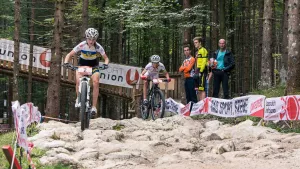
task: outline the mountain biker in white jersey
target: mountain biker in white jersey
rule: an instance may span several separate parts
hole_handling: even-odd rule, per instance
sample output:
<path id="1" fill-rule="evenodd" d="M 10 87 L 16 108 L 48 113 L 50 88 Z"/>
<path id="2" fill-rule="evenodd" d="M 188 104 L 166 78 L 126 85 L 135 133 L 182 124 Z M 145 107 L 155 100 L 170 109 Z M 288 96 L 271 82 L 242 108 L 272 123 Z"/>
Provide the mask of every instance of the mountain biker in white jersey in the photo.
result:
<path id="1" fill-rule="evenodd" d="M 144 99 L 143 103 L 144 105 L 148 105 L 147 94 L 148 83 L 147 79 L 154 79 L 159 78 L 159 72 L 161 71 L 166 74 L 165 75 L 168 81 L 170 81 L 171 80 L 169 76 L 169 74 L 166 70 L 164 65 L 160 61 L 160 57 L 157 55 L 152 55 L 150 59 L 151 59 L 151 62 L 148 63 L 145 68 L 142 72 L 141 74 L 141 78 L 144 79 L 143 94 Z"/>
<path id="2" fill-rule="evenodd" d="M 85 32 L 86 37 L 86 41 L 84 41 L 80 43 L 75 47 L 73 49 L 65 58 L 64 63 L 65 67 L 70 65 L 69 61 L 72 56 L 79 52 L 81 53 L 78 64 L 79 66 L 83 66 L 98 67 L 99 65 L 99 53 L 105 61 L 105 62 L 103 66 L 106 68 L 108 67 L 109 60 L 102 46 L 98 43 L 96 41 L 99 35 L 98 31 L 96 29 L 92 28 L 88 28 Z M 97 101 L 99 93 L 99 80 L 100 76 L 99 69 L 95 68 L 94 67 L 93 72 L 93 73 L 91 77 L 93 84 L 93 93 L 92 112 L 92 116 L 95 117 L 97 113 L 96 104 L 97 106 Z M 76 70 L 76 89 L 77 97 L 75 105 L 75 107 L 78 107 L 78 91 L 80 79 L 82 76 Z"/>

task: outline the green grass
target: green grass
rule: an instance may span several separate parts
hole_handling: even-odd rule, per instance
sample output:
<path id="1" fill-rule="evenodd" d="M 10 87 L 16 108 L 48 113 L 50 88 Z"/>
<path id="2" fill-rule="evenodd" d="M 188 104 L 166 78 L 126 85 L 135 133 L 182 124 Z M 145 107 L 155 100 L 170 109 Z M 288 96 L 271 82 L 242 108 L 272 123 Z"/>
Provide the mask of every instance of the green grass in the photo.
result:
<path id="1" fill-rule="evenodd" d="M 41 169 L 70 169 L 70 167 L 63 165 L 59 164 L 55 165 L 43 166 L 39 163 L 39 159 L 44 155 L 45 155 L 46 151 L 44 150 L 39 149 L 35 147 L 34 147 L 31 154 L 31 157 L 33 161 L 36 168 Z M 13 136 L 16 134 L 13 132 L 8 132 L 10 133 L 0 134 L 0 144 L 1 148 L 5 145 L 11 145 L 12 149 L 13 148 L 12 143 Z M 2 150 L 0 152 L 0 162 L 1 160 L 0 167 L 2 169 L 7 169 L 9 168 L 9 164 Z M 25 154 L 23 154 L 22 159 L 22 168 L 27 169 L 29 164 L 28 162 Z M 18 148 L 16 152 L 17 152 L 16 155 L 19 161 L 20 152 L 19 151 L 20 149 Z M 33 129 L 35 132 L 30 133 L 33 134 L 39 130 Z M 15 140 L 15 137 L 14 138 Z"/>
<path id="2" fill-rule="evenodd" d="M 119 124 L 117 124 L 111 128 L 113 128 L 113 130 L 119 131 L 123 129 L 124 127 L 125 129 L 125 126 L 121 124 L 117 123 Z"/>
<path id="3" fill-rule="evenodd" d="M 253 94 L 257 94 L 266 96 L 266 98 L 275 97 L 280 97 L 285 95 L 285 88 L 287 87 L 283 86 L 276 86 L 278 87 L 274 87 L 264 90 L 256 90 L 250 93 Z"/>

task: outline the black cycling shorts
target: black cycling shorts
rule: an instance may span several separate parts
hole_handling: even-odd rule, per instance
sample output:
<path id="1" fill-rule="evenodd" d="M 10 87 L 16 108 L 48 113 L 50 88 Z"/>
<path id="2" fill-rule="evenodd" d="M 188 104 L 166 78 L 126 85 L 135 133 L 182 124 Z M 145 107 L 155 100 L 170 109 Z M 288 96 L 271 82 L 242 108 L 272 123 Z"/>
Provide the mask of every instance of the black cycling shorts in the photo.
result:
<path id="1" fill-rule="evenodd" d="M 80 57 L 79 59 L 78 66 L 88 66 L 93 67 L 92 72 L 93 74 L 99 72 L 99 69 L 97 68 L 93 68 L 99 66 L 99 59 L 97 58 L 93 60 L 87 60 L 83 59 Z"/>

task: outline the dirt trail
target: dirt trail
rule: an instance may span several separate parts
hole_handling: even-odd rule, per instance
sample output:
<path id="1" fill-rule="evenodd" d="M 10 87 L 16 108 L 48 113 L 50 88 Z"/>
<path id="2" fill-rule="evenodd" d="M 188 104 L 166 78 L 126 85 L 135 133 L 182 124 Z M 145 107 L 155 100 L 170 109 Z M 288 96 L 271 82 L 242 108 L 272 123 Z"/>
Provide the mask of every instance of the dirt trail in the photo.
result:
<path id="1" fill-rule="evenodd" d="M 40 160 L 42 164 L 64 163 L 73 166 L 73 168 L 89 168 L 138 169 L 146 169 L 155 168 L 162 169 L 166 168 L 177 169 L 239 169 L 300 169 L 300 135 L 296 134 L 281 134 L 274 130 L 269 128 L 253 126 L 253 121 L 246 121 L 234 126 L 227 125 L 223 125 L 218 121 L 210 121 L 205 123 L 200 121 L 194 120 L 189 117 L 174 116 L 168 118 L 160 119 L 153 121 L 146 121 L 136 118 L 120 121 L 116 121 L 101 118 L 92 120 L 90 129 L 83 132 L 80 129 L 80 123 L 74 124 L 65 124 L 51 121 L 40 125 L 41 132 L 30 139 L 34 142 L 35 146 L 47 150 L 46 156 L 42 157 Z"/>

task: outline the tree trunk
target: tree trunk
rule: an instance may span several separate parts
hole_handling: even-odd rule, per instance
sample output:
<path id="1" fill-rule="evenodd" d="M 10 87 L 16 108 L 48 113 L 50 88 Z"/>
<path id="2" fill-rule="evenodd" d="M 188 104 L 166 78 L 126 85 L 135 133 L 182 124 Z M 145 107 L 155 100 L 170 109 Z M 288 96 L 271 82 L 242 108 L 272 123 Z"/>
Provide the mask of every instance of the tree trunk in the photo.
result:
<path id="1" fill-rule="evenodd" d="M 250 26 L 251 26 L 250 31 L 251 37 L 251 42 L 252 50 L 251 48 L 252 53 L 251 58 L 252 62 L 251 63 L 251 76 L 250 89 L 252 92 L 255 88 L 256 90 L 256 82 L 257 82 L 255 78 L 257 70 L 258 71 L 255 66 L 257 63 L 257 54 L 255 53 L 257 46 L 256 47 L 257 38 L 256 34 L 257 30 L 256 23 L 256 13 L 257 3 L 255 1 L 252 3 L 252 7 L 251 10 L 252 10 L 251 14 L 252 22 Z"/>
<path id="2" fill-rule="evenodd" d="M 19 61 L 19 57 L 20 39 L 20 0 L 15 0 L 15 6 L 14 4 L 15 11 L 14 22 L 15 26 L 14 31 L 14 62 L 13 67 L 14 65 L 13 74 L 13 101 L 14 101 L 19 99 L 18 84 L 19 72 L 20 66 Z"/>
<path id="3" fill-rule="evenodd" d="M 85 32 L 85 31 L 88 27 L 88 10 L 89 0 L 83 0 L 82 11 L 82 32 L 81 30 L 82 34 L 82 41 L 86 39 Z"/>
<path id="4" fill-rule="evenodd" d="M 62 49 L 61 50 L 62 43 L 62 39 L 63 35 L 62 34 L 64 23 L 64 11 L 65 1 L 56 0 L 55 5 L 56 9 L 54 15 L 54 36 L 53 43 L 51 51 L 52 51 L 51 64 L 50 66 L 49 77 L 47 95 L 47 103 L 46 112 L 48 116 L 53 117 L 58 117 L 60 110 L 60 94 L 61 86 L 60 88 L 61 71 Z"/>
<path id="5" fill-rule="evenodd" d="M 288 63 L 288 4 L 288 0 L 283 0 L 284 4 L 283 16 L 282 25 L 283 29 L 282 36 L 282 52 L 281 63 L 280 74 L 280 78 L 281 84 L 286 84 L 287 75 Z"/>
<path id="6" fill-rule="evenodd" d="M 299 41 L 300 35 L 300 26 L 299 28 L 300 20 L 300 4 L 299 0 L 289 0 L 288 15 L 288 63 L 288 67 L 287 86 L 286 91 L 288 95 L 291 95 L 299 93 L 300 89 L 300 39 Z"/>
<path id="7" fill-rule="evenodd" d="M 163 38 L 163 58 L 162 60 L 164 64 L 167 71 L 169 71 L 171 66 L 170 65 L 169 49 L 169 33 L 168 31 L 164 31 Z M 170 25 L 166 22 L 168 21 L 164 21 L 164 25 L 167 27 Z"/>
<path id="8" fill-rule="evenodd" d="M 233 11 L 234 5 L 233 7 L 234 3 L 233 1 L 235 0 L 230 0 L 229 11 L 230 17 L 229 15 L 230 24 L 230 28 L 231 30 L 235 30 L 235 23 L 236 23 L 234 19 L 235 19 L 234 10 Z M 237 92 L 236 89 L 236 80 L 237 82 L 236 77 L 237 71 L 238 70 L 234 69 L 231 74 L 230 79 L 231 77 L 231 96 L 233 96 L 233 94 Z M 236 57 L 235 48 L 235 33 L 230 33 L 229 37 L 230 41 L 229 41 L 230 43 L 231 51 L 234 55 L 234 57 Z"/>
<path id="9" fill-rule="evenodd" d="M 118 59 L 119 57 L 118 62 L 119 63 L 124 63 L 125 61 L 123 57 L 123 30 L 124 20 L 121 16 L 120 20 L 119 27 L 118 37 L 119 35 L 118 40 L 118 53 L 119 51 L 118 56 L 119 54 Z"/>
<path id="10" fill-rule="evenodd" d="M 259 60 L 257 60 L 257 66 L 256 66 L 258 71 L 257 72 L 257 80 L 261 81 L 261 73 L 262 61 L 261 57 L 262 59 L 263 41 L 262 39 L 263 35 L 263 24 L 264 4 L 264 0 L 258 0 L 259 15 L 258 26 L 258 37 L 257 35 L 258 42 L 258 46 L 257 51 Z M 256 86 L 261 87 L 261 82 Z"/>
<path id="11" fill-rule="evenodd" d="M 190 44 L 191 42 L 191 34 L 192 28 L 190 27 L 186 28 L 184 30 L 184 41 L 183 39 L 184 44 Z M 186 9 L 191 8 L 191 0 L 183 0 L 183 9 Z"/>
<path id="12" fill-rule="evenodd" d="M 34 31 L 34 25 L 35 9 L 35 0 L 32 0 L 30 23 L 30 55 L 29 59 L 28 76 L 28 85 L 27 94 L 28 92 L 27 102 L 31 102 L 32 100 L 32 71 L 33 57 L 33 53 Z"/>
<path id="13" fill-rule="evenodd" d="M 228 39 L 226 37 L 226 23 L 225 25 L 226 20 L 225 15 L 226 17 L 225 10 L 225 1 L 227 0 L 219 0 L 219 8 L 220 12 L 219 16 L 220 26 L 220 38 L 224 39 Z"/>
<path id="14" fill-rule="evenodd" d="M 217 49 L 218 47 L 218 9 L 217 0 L 212 0 L 211 2 L 211 6 L 212 16 L 211 14 L 212 19 L 211 20 L 213 25 L 211 27 L 211 50 L 209 51 L 213 51 Z"/>
<path id="15" fill-rule="evenodd" d="M 243 85 L 243 89 L 242 93 L 246 94 L 249 93 L 250 89 L 250 59 L 251 47 L 249 41 L 250 43 L 250 35 L 249 31 L 250 27 L 250 5 L 249 0 L 244 0 L 243 5 L 244 6 L 243 10 L 242 10 L 244 14 L 243 15 L 243 53 L 244 61 L 242 65 L 243 69 L 243 78 L 244 76 Z"/>
<path id="16" fill-rule="evenodd" d="M 261 68 L 262 75 L 261 76 L 261 82 L 262 88 L 268 88 L 272 86 L 272 79 L 274 70 L 273 69 L 272 47 L 272 22 L 273 10 L 272 5 L 274 2 L 274 0 L 265 0 L 264 9 L 264 18 L 263 16 L 264 21 L 263 28 L 263 41 L 262 58 L 262 62 L 263 64 Z"/>

